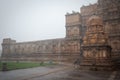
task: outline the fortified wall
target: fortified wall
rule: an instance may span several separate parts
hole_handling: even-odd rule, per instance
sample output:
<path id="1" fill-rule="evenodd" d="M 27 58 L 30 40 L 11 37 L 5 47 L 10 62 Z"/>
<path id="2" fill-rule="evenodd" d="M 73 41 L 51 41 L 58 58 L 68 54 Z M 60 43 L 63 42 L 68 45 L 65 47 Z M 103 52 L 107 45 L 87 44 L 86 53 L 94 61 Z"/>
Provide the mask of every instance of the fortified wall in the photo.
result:
<path id="1" fill-rule="evenodd" d="M 65 25 L 66 31 L 66 37 L 64 38 L 47 40 L 37 41 L 25 42 L 21 42 L 19 43 L 9 38 L 3 39 L 2 48 L 2 59 L 5 60 L 18 60 L 42 61 L 40 60 L 48 61 L 52 60 L 55 61 L 68 62 L 72 63 L 77 59 L 79 58 L 81 54 L 80 53 L 82 49 L 81 48 L 83 38 L 86 34 L 87 24 L 88 19 L 92 16 L 95 15 L 99 16 L 102 20 L 103 21 L 103 25 L 105 25 L 105 32 L 108 36 L 108 45 L 110 45 L 111 49 L 111 54 L 113 59 L 115 60 L 119 59 L 120 55 L 120 0 L 98 0 L 98 2 L 94 4 L 91 4 L 87 6 L 83 6 L 80 8 L 80 12 L 76 12 L 74 11 L 71 13 L 67 13 L 65 16 L 66 21 Z M 92 24 L 91 26 L 93 26 Z"/>
<path id="2" fill-rule="evenodd" d="M 59 55 L 61 47 L 61 44 L 63 43 L 60 43 L 65 41 L 63 39 L 59 39 L 47 40 L 39 41 L 23 42 L 17 43 L 16 41 L 9 38 L 5 39 L 4 39 L 2 44 L 3 46 L 3 52 L 2 56 L 3 58 L 5 57 L 6 59 L 17 60 L 44 60 L 42 59 L 46 60 L 47 60 L 47 59 L 48 57 L 52 60 L 57 58 L 55 55 Z M 52 58 L 50 56 L 52 55 L 54 55 L 54 57 L 52 56 Z M 47 55 L 49 56 L 47 57 L 45 57 Z"/>
<path id="3" fill-rule="evenodd" d="M 79 55 L 80 51 L 80 41 L 79 41 L 81 37 L 81 26 L 80 17 L 80 13 L 76 12 L 72 12 L 74 13 L 66 14 L 66 37 L 64 38 L 53 39 L 47 40 L 34 41 L 26 42 L 16 42 L 16 41 L 9 38 L 3 39 L 2 48 L 3 52 L 2 50 L 2 60 L 6 61 L 10 60 L 15 61 L 47 61 L 64 62 L 68 62 L 72 63 L 77 59 L 79 58 L 80 54 Z"/>

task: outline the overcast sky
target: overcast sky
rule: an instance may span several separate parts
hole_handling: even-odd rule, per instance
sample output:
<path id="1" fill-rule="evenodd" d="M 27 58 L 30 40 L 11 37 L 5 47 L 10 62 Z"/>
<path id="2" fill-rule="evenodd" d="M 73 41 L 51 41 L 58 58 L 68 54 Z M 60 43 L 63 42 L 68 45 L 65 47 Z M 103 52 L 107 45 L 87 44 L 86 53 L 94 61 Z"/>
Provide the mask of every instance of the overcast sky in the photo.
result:
<path id="1" fill-rule="evenodd" d="M 88 5 L 88 4 L 97 2 L 97 0 L 0 0 L 0 45 L 1 43 L 3 38 L 11 38 L 17 40 L 17 42 L 29 41 L 38 40 L 50 39 L 57 38 L 61 38 L 65 37 L 65 16 L 66 12 L 67 12 L 71 13 L 72 11 L 73 10 L 77 12 L 79 12 L 82 5 Z"/>

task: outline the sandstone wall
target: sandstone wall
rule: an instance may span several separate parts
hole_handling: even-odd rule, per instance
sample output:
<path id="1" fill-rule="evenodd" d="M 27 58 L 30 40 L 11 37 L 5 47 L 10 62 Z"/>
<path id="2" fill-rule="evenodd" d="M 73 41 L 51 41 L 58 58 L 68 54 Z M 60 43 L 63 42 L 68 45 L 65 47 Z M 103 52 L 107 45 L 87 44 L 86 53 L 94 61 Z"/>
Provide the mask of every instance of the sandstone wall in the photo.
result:
<path id="1" fill-rule="evenodd" d="M 45 40 L 39 41 L 23 42 L 16 42 L 12 43 L 13 40 L 9 39 L 4 39 L 2 45 L 3 49 L 2 54 L 2 60 L 3 60 L 10 61 L 8 60 L 17 61 L 50 61 L 67 62 L 74 62 L 74 60 L 78 57 L 79 53 L 79 50 L 80 46 L 78 41 L 66 41 L 66 39 L 62 38 L 61 39 L 57 39 Z"/>
<path id="2" fill-rule="evenodd" d="M 120 14 L 120 0 L 98 0 L 98 3 L 87 5 L 89 6 L 83 6 L 80 8 L 80 12 L 82 13 L 76 12 L 68 13 L 65 15 L 66 23 L 65 25 L 66 29 L 66 37 L 61 39 L 55 39 L 38 41 L 24 42 L 16 42 L 16 41 L 9 38 L 3 40 L 2 47 L 2 58 L 6 58 L 6 60 L 10 59 L 21 60 L 34 60 L 39 61 L 43 60 L 48 61 L 50 60 L 66 62 L 72 62 L 79 57 L 80 49 L 80 41 L 83 37 L 85 35 L 87 23 L 88 18 L 90 18 L 93 14 L 97 15 L 103 19 L 103 22 L 105 26 L 106 32 L 107 32 L 109 37 L 108 39 L 109 44 L 112 48 L 112 53 L 115 54 L 117 53 L 118 55 L 120 52 Z"/>

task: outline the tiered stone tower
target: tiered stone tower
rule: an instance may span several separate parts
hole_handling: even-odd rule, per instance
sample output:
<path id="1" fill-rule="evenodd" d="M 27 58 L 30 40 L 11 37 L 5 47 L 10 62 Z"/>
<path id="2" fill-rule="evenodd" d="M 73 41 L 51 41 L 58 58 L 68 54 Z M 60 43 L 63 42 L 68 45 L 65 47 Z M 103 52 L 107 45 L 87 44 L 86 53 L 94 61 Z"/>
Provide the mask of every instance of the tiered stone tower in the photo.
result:
<path id="1" fill-rule="evenodd" d="M 66 33 L 65 42 L 66 43 L 64 47 L 65 47 L 64 55 L 65 54 L 71 55 L 71 57 L 66 59 L 70 59 L 67 61 L 74 63 L 74 61 L 80 57 L 80 39 L 82 35 L 82 31 L 81 18 L 81 14 L 78 12 L 74 12 L 74 11 L 71 13 L 67 13 L 66 16 L 66 27 L 65 25 L 66 29 Z"/>
<path id="2" fill-rule="evenodd" d="M 95 16 L 93 16 L 88 19 L 87 26 L 87 30 L 85 35 L 83 39 L 83 43 L 82 47 L 83 51 L 83 61 L 81 63 L 81 68 L 88 69 L 106 70 L 111 70 L 112 68 L 111 53 L 111 47 L 109 46 L 107 40 L 108 42 L 108 37 L 106 33 L 105 32 L 105 25 L 104 27 L 103 22 L 101 18 L 97 16 L 93 15 Z"/>

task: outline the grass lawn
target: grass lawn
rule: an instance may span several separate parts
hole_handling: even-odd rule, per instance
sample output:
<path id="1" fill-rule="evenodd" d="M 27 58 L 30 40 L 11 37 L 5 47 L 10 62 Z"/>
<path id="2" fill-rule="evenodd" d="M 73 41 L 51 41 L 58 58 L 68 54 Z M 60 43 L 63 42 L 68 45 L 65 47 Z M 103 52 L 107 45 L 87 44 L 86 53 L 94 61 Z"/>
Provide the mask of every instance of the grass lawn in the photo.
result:
<path id="1" fill-rule="evenodd" d="M 7 63 L 7 69 L 10 70 L 20 69 L 31 68 L 35 67 L 46 66 L 53 65 L 53 63 L 42 63 L 28 62 L 4 62 L 6 63 Z M 3 62 L 0 62 L 0 72 L 2 69 L 2 64 Z"/>

